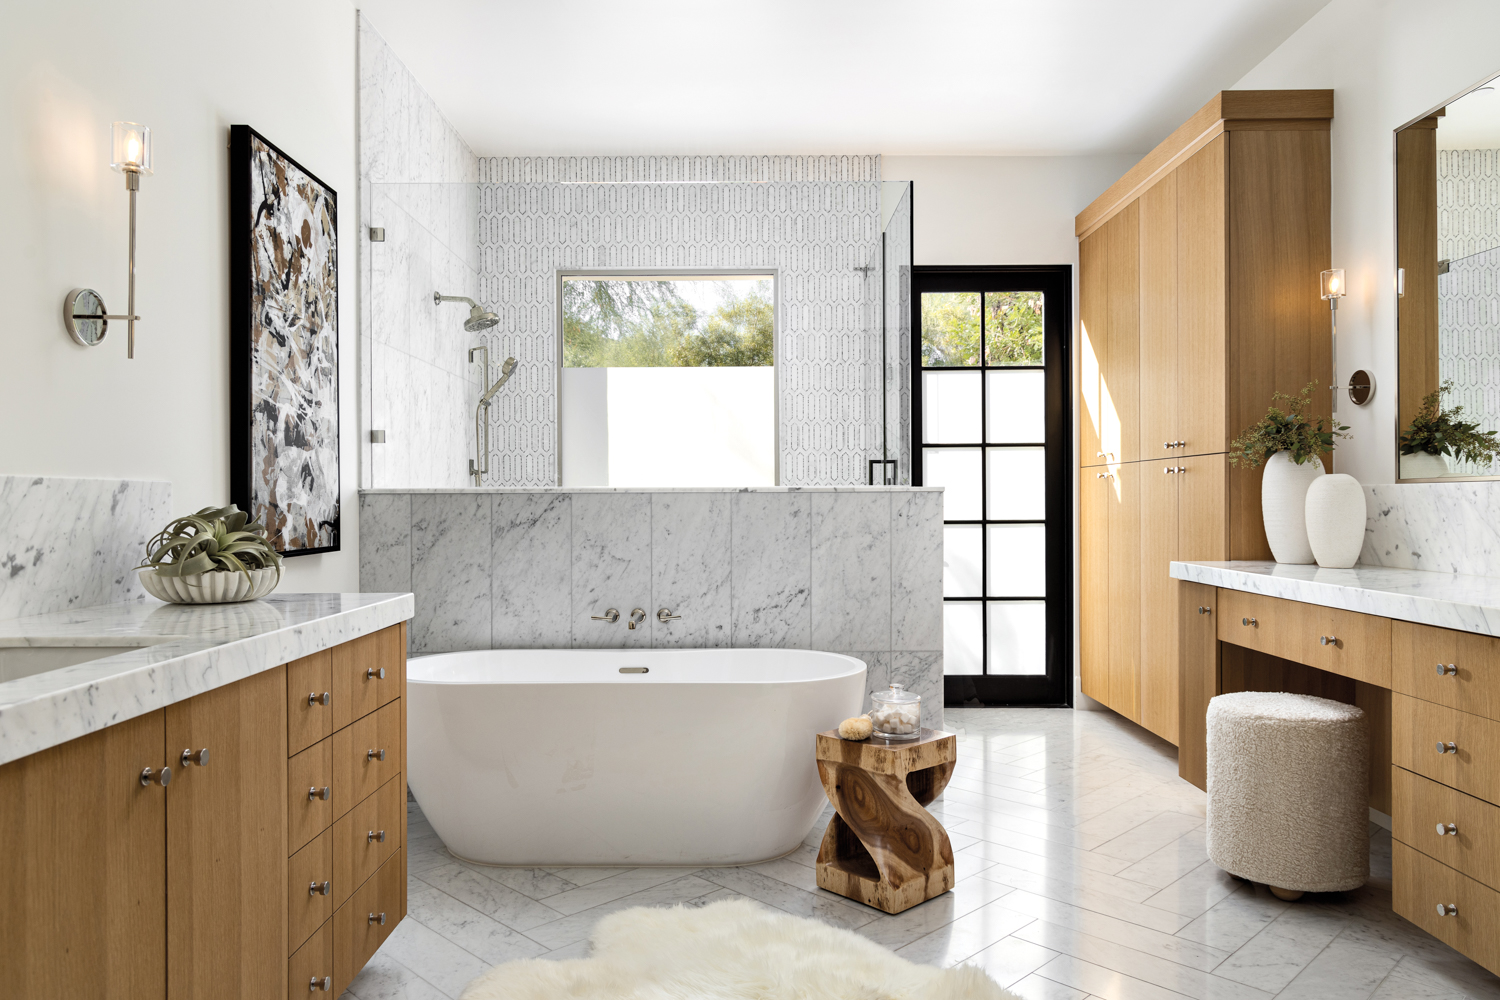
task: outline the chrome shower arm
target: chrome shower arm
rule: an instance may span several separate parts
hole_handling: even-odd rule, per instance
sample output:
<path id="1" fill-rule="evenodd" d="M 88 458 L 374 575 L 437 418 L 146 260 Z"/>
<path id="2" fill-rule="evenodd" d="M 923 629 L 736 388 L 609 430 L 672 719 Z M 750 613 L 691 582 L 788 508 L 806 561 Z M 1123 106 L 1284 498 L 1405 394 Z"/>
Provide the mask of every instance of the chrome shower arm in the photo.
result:
<path id="1" fill-rule="evenodd" d="M 465 303 L 474 308 L 479 308 L 478 304 L 471 298 L 464 296 L 452 296 L 444 295 L 438 292 L 434 292 L 433 300 L 435 305 L 441 304 L 443 302 L 460 302 Z"/>

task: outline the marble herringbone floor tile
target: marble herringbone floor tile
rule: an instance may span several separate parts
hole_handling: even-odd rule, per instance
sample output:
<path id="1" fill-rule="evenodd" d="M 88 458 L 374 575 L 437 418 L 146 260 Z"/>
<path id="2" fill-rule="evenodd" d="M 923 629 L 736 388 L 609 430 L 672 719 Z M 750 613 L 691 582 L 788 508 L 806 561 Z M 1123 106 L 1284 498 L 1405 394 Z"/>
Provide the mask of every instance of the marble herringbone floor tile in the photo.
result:
<path id="1" fill-rule="evenodd" d="M 349 988 L 347 1000 L 440 1000 L 457 997 L 468 977 L 498 961 L 524 957 L 585 958 L 589 933 L 602 916 L 633 906 L 703 905 L 717 899 L 741 898 L 850 929 L 919 962 L 976 964 L 1023 1000 L 1263 1000 L 1433 1000 L 1500 999 L 1500 980 L 1395 915 L 1391 906 L 1391 835 L 1376 826 L 1371 829 L 1371 882 L 1353 893 L 1313 894 L 1292 905 L 1276 899 L 1263 887 L 1233 880 L 1206 859 L 1204 795 L 1178 778 L 1174 747 L 1109 712 L 1013 709 L 947 709 L 947 723 L 959 737 L 959 759 L 949 791 L 930 807 L 949 829 L 959 881 L 953 891 L 897 916 L 889 916 L 816 888 L 813 865 L 831 810 L 826 808 L 798 849 L 781 859 L 744 867 L 655 869 L 603 868 L 508 869 L 471 865 L 453 858 L 415 805 L 410 812 L 411 913 Z"/>

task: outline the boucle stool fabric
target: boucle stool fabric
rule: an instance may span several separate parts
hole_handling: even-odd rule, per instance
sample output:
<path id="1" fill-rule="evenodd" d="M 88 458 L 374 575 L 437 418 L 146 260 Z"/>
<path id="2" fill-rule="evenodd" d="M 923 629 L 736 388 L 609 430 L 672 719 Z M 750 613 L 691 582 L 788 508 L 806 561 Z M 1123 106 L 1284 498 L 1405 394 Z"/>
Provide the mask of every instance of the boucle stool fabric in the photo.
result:
<path id="1" fill-rule="evenodd" d="M 1355 706 L 1317 697 L 1287 693 L 1243 692 L 1214 696 L 1207 709 L 1207 854 L 1220 868 L 1242 878 L 1287 890 L 1323 892 L 1351 890 L 1367 882 L 1369 870 L 1368 805 L 1368 724 L 1364 712 Z"/>

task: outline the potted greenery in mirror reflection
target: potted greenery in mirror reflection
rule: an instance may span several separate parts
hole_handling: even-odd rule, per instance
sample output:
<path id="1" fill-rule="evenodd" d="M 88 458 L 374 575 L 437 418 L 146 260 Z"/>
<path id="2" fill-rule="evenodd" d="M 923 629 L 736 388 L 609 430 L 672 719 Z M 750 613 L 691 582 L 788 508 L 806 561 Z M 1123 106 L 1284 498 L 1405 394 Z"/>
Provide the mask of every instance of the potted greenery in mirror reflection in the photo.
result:
<path id="1" fill-rule="evenodd" d="M 1445 456 L 1452 456 L 1455 460 L 1487 467 L 1500 452 L 1496 431 L 1481 431 L 1479 423 L 1460 419 L 1465 407 L 1458 405 L 1444 409 L 1441 404 L 1442 396 L 1453 391 L 1453 380 L 1445 380 L 1437 389 L 1423 397 L 1421 408 L 1400 437 L 1401 479 L 1439 478 L 1451 474 Z"/>

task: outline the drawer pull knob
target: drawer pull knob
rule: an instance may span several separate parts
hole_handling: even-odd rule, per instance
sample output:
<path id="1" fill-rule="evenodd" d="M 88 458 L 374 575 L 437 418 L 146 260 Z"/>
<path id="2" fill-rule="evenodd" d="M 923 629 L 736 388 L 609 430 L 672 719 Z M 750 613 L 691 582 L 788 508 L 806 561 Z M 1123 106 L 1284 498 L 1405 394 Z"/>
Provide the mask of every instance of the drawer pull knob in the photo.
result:
<path id="1" fill-rule="evenodd" d="M 330 797 L 330 789 L 327 785 L 320 789 L 317 787 L 310 787 L 308 794 L 309 801 L 316 799 L 328 800 Z"/>
<path id="2" fill-rule="evenodd" d="M 1199 606 L 1197 610 L 1199 615 L 1211 614 L 1212 610 L 1210 607 Z"/>
<path id="3" fill-rule="evenodd" d="M 375 679 L 384 680 L 386 676 L 386 671 L 384 667 L 372 668 L 367 669 L 366 674 L 366 679 Z"/>
<path id="4" fill-rule="evenodd" d="M 383 926 L 387 923 L 387 914 L 383 911 L 378 914 L 372 912 L 368 914 L 368 924 L 373 925 L 377 924 Z"/>
<path id="5" fill-rule="evenodd" d="M 1454 742 L 1448 742 L 1438 741 L 1436 744 L 1436 749 L 1439 754 L 1457 754 L 1458 750 Z"/>
<path id="6" fill-rule="evenodd" d="M 154 783 L 164 787 L 170 783 L 172 775 L 170 768 L 165 766 L 157 771 L 148 767 L 143 769 L 139 777 L 140 784 L 145 787 Z"/>
<path id="7" fill-rule="evenodd" d="M 310 883 L 309 888 L 309 896 L 322 895 L 326 896 L 330 894 L 331 888 L 331 882 L 326 880 L 320 883 L 315 881 Z"/>
<path id="8" fill-rule="evenodd" d="M 1456 664 L 1445 664 L 1440 663 L 1436 665 L 1436 673 L 1439 675 L 1456 676 L 1458 672 Z"/>
<path id="9" fill-rule="evenodd" d="M 1458 916 L 1458 909 L 1455 904 L 1444 904 L 1440 903 L 1435 907 L 1439 916 Z"/>
<path id="10" fill-rule="evenodd" d="M 384 761 L 386 756 L 386 751 L 383 749 L 371 749 L 367 751 L 367 760 L 373 760 Z"/>
<path id="11" fill-rule="evenodd" d="M 1336 636 L 1320 636 L 1320 644 L 1325 646 L 1332 645 L 1336 646 L 1338 641 Z"/>
<path id="12" fill-rule="evenodd" d="M 1458 832 L 1455 824 L 1451 823 L 1437 823 L 1436 828 L 1438 836 L 1457 836 Z"/>
<path id="13" fill-rule="evenodd" d="M 320 705 L 327 706 L 330 704 L 331 698 L 330 693 L 325 691 L 321 695 L 316 692 L 309 693 L 308 698 L 308 706 L 314 706 Z"/>
<path id="14" fill-rule="evenodd" d="M 1258 622 L 1256 618 L 1250 617 L 1242 618 L 1242 625 L 1247 626 L 1258 626 Z"/>
<path id="15" fill-rule="evenodd" d="M 201 767 L 207 767 L 209 763 L 210 753 L 207 748 L 203 748 L 196 751 L 189 749 L 184 749 L 180 757 L 181 767 L 186 768 L 191 764 L 196 764 Z"/>
<path id="16" fill-rule="evenodd" d="M 386 839 L 386 830 L 372 831 L 367 831 L 367 844 L 375 842 L 384 843 Z"/>
<path id="17" fill-rule="evenodd" d="M 320 977 L 311 977 L 309 991 L 311 992 L 323 991 L 326 992 L 331 991 L 331 976 Z"/>

